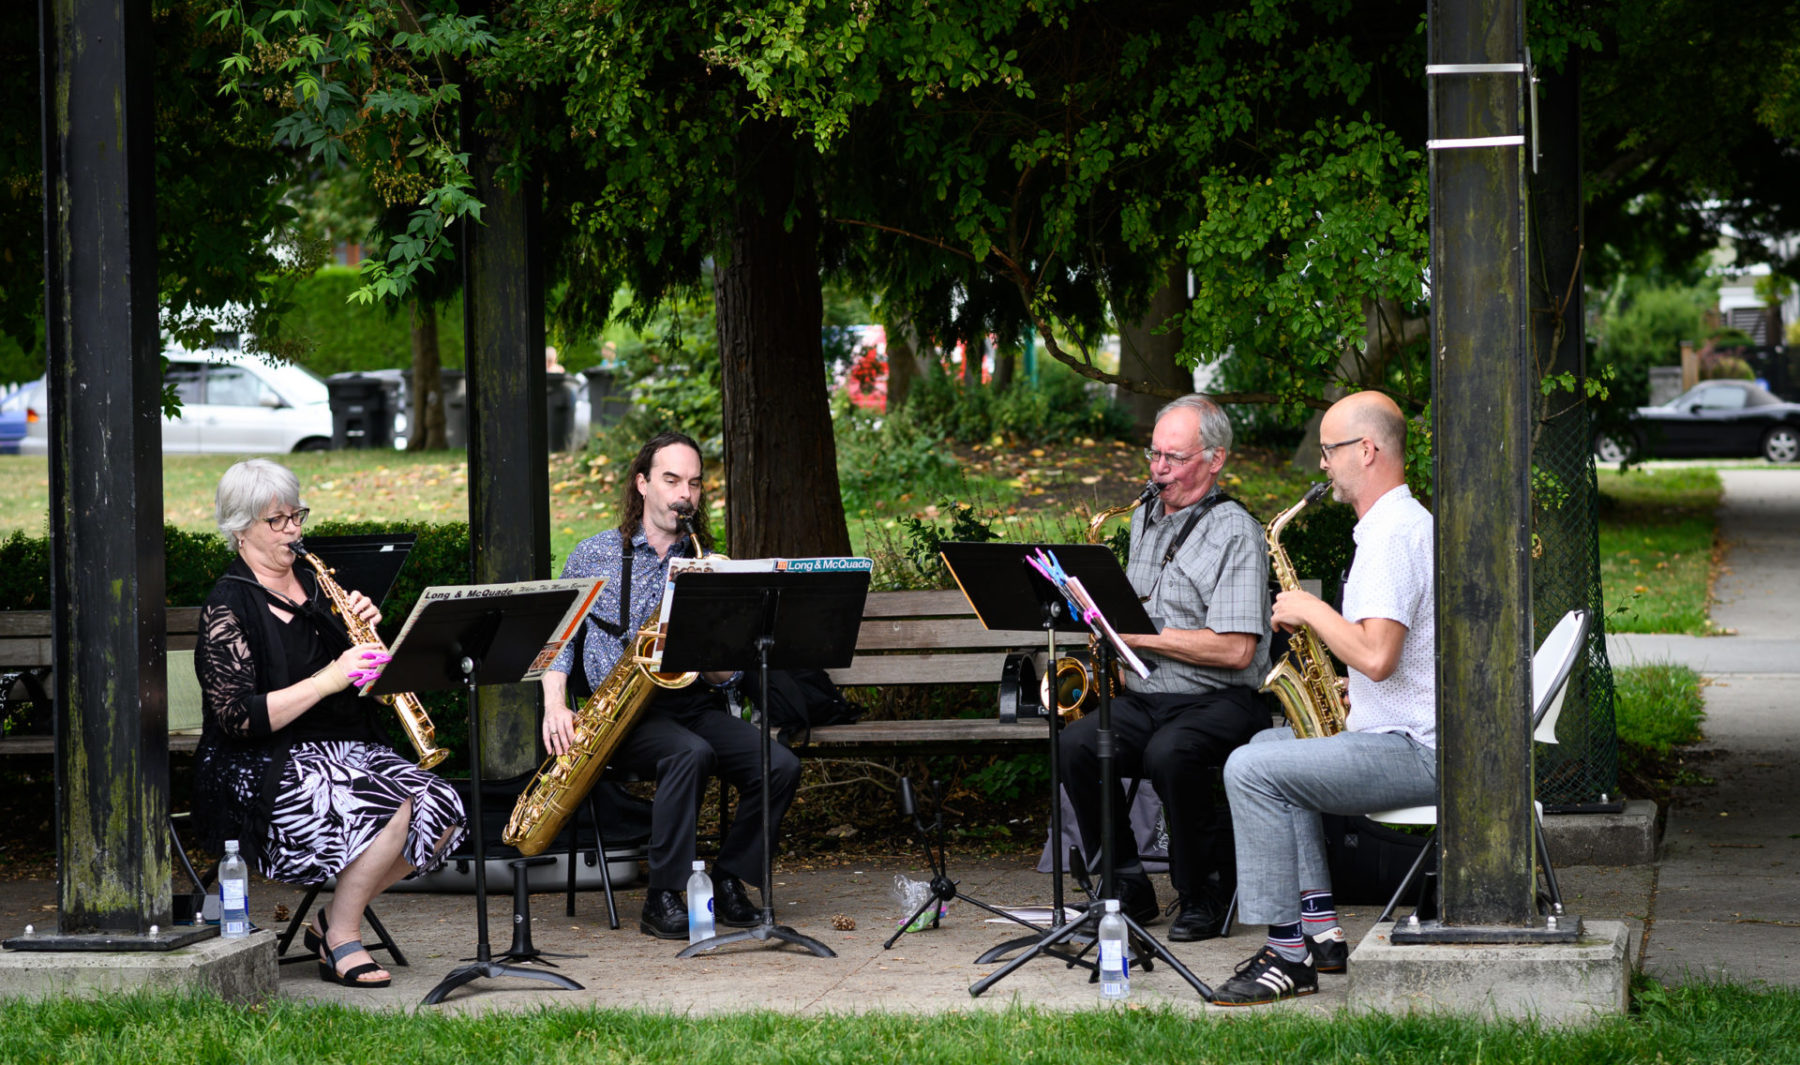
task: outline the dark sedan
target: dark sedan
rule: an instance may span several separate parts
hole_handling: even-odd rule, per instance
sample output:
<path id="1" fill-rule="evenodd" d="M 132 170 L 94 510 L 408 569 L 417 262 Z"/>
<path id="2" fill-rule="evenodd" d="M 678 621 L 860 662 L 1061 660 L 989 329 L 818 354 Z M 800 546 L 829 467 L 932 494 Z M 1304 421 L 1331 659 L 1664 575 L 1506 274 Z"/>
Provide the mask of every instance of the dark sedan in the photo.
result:
<path id="1" fill-rule="evenodd" d="M 1628 430 L 1618 433 L 1599 433 L 1595 440 L 1595 454 L 1602 462 L 1619 463 L 1634 456 L 1677 457 L 1727 457 L 1760 455 L 1772 463 L 1788 463 L 1800 456 L 1800 404 L 1785 401 L 1753 382 L 1738 380 L 1706 380 L 1665 405 L 1639 408 Z"/>

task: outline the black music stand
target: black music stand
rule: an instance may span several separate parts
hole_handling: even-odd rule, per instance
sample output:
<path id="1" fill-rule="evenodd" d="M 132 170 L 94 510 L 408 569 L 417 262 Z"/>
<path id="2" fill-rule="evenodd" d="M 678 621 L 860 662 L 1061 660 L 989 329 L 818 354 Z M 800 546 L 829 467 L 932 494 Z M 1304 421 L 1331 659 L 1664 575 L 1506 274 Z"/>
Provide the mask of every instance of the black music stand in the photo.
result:
<path id="1" fill-rule="evenodd" d="M 385 600 L 417 539 L 417 533 L 304 536 L 302 543 L 309 554 L 315 554 L 332 568 L 334 581 L 347 590 L 361 592 L 378 605 Z"/>
<path id="2" fill-rule="evenodd" d="M 486 862 L 477 689 L 482 685 L 515 683 L 547 664 L 558 629 L 581 598 L 591 599 L 597 580 L 574 582 L 530 582 L 519 585 L 493 585 L 470 589 L 427 589 L 418 602 L 379 679 L 368 689 L 370 694 L 466 688 L 469 720 L 471 835 L 474 862 L 478 927 L 477 952 L 471 963 L 457 967 L 426 994 L 421 1004 L 438 1004 L 454 990 L 478 978 L 513 976 L 549 983 L 563 989 L 580 990 L 583 986 L 559 974 L 494 961 L 489 942 L 486 885 Z"/>
<path id="3" fill-rule="evenodd" d="M 772 728 L 768 705 L 768 673 L 771 668 L 843 668 L 852 662 L 870 575 L 864 570 L 836 572 L 688 572 L 675 581 L 661 668 L 671 672 L 736 670 L 754 665 L 759 674 L 761 718 L 762 819 L 764 860 L 761 919 L 756 926 L 690 944 L 677 955 L 686 958 L 743 940 L 797 944 L 820 957 L 836 957 L 828 946 L 774 921 L 769 772 Z"/>
<path id="4" fill-rule="evenodd" d="M 962 565 L 971 576 L 979 572 L 983 598 L 1001 600 L 990 605 L 993 620 L 978 607 L 976 612 L 989 627 L 1030 627 L 1029 619 L 1034 613 L 1049 634 L 1063 625 L 1052 617 L 1053 609 L 1045 605 L 1046 595 L 1062 596 L 1025 561 L 1040 547 L 1054 554 L 1066 574 L 1079 580 L 1118 633 L 1151 634 L 1158 631 L 1111 550 L 1101 545 L 1030 545 L 991 543 L 944 545 L 947 563 L 953 548 L 963 556 Z M 1107 680 L 1113 665 L 1114 649 L 1107 639 L 1099 639 L 1093 661 L 1098 699 L 1097 748 L 1101 772 L 1101 898 L 1118 898 L 1114 867 L 1113 803 L 1117 800 L 1118 780 L 1111 723 L 1111 691 Z M 1045 953 L 1066 960 L 1069 956 L 1053 949 L 1085 931 L 1096 939 L 1101 907 L 1091 904 L 1081 918 L 1054 926 L 1025 952 L 970 987 L 971 996 L 978 996 L 1035 957 Z M 1146 972 L 1151 968 L 1150 956 L 1163 959 L 1210 1003 L 1212 991 L 1128 914 L 1121 912 Z M 1053 795 L 1054 855 L 1060 848 L 1060 793 Z M 1052 736 L 1056 736 L 1056 712 L 1052 704 Z M 1061 917 L 1060 891 L 1055 916 Z"/>

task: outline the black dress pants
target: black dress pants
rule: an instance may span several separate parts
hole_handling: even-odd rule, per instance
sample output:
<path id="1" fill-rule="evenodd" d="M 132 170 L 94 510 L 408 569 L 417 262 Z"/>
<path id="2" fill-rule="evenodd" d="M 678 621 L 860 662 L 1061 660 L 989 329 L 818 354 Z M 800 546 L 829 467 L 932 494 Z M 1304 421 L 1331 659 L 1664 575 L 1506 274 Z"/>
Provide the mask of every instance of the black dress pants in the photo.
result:
<path id="1" fill-rule="evenodd" d="M 1233 687 L 1204 693 L 1146 694 L 1127 692 L 1113 697 L 1111 705 L 1117 779 L 1149 778 L 1163 803 L 1170 839 L 1169 867 L 1172 883 L 1180 896 L 1193 899 L 1219 867 L 1216 855 L 1230 840 L 1219 840 L 1213 770 L 1256 732 L 1268 727 L 1271 719 L 1251 688 Z M 1097 745 L 1098 713 L 1091 713 L 1065 728 L 1060 738 L 1062 783 L 1074 808 L 1090 868 L 1098 865 L 1102 840 L 1100 814 L 1101 782 Z M 1115 869 L 1128 868 L 1140 862 L 1122 789 L 1112 805 Z"/>
<path id="2" fill-rule="evenodd" d="M 708 779 L 714 775 L 736 788 L 742 800 L 722 843 L 714 871 L 763 888 L 764 868 L 761 808 L 763 785 L 760 763 L 761 728 L 726 713 L 724 695 L 701 680 L 686 688 L 661 691 L 654 696 L 611 760 L 613 765 L 656 780 L 649 844 L 649 888 L 684 891 L 694 858 L 698 812 Z M 787 747 L 773 742 L 770 761 L 770 824 L 777 830 L 799 784 L 800 761 Z"/>

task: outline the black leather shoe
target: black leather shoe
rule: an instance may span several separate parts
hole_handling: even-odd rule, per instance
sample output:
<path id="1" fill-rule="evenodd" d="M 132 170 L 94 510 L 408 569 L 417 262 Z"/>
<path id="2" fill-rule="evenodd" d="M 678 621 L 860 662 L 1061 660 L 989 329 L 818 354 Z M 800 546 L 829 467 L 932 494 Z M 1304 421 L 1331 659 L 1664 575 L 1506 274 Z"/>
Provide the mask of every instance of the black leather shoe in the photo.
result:
<path id="1" fill-rule="evenodd" d="M 715 885 L 715 919 L 718 924 L 740 928 L 753 927 L 761 923 L 761 910 L 753 904 L 742 881 L 737 877 L 726 874 L 720 874 Z"/>
<path id="2" fill-rule="evenodd" d="M 1203 893 L 1194 897 L 1183 897 L 1180 901 L 1179 913 L 1171 925 L 1168 934 L 1170 940 L 1180 942 L 1192 942 L 1208 940 L 1220 936 L 1225 914 L 1225 905 L 1209 893 Z"/>
<path id="3" fill-rule="evenodd" d="M 1120 897 L 1120 908 L 1140 926 L 1148 926 L 1160 915 L 1154 886 L 1148 878 L 1140 873 L 1131 875 L 1117 874 L 1116 879 Z"/>
<path id="4" fill-rule="evenodd" d="M 648 889 L 640 919 L 640 932 L 663 939 L 685 939 L 689 936 L 688 913 L 679 892 L 663 889 Z"/>

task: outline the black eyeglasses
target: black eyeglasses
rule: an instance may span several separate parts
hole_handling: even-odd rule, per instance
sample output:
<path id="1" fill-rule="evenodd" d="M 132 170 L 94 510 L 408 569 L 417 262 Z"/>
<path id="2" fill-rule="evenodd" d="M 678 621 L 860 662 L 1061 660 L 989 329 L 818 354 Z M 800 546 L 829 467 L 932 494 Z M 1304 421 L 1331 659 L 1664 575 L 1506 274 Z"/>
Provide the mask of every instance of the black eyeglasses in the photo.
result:
<path id="1" fill-rule="evenodd" d="M 273 532 L 279 532 L 290 523 L 296 528 L 302 527 L 310 513 L 310 508 L 303 507 L 290 514 L 279 514 L 263 519 Z"/>
<path id="2" fill-rule="evenodd" d="M 1333 451 L 1344 446 L 1361 442 L 1368 438 L 1365 436 L 1330 444 L 1320 443 L 1322 461 L 1329 462 Z"/>

